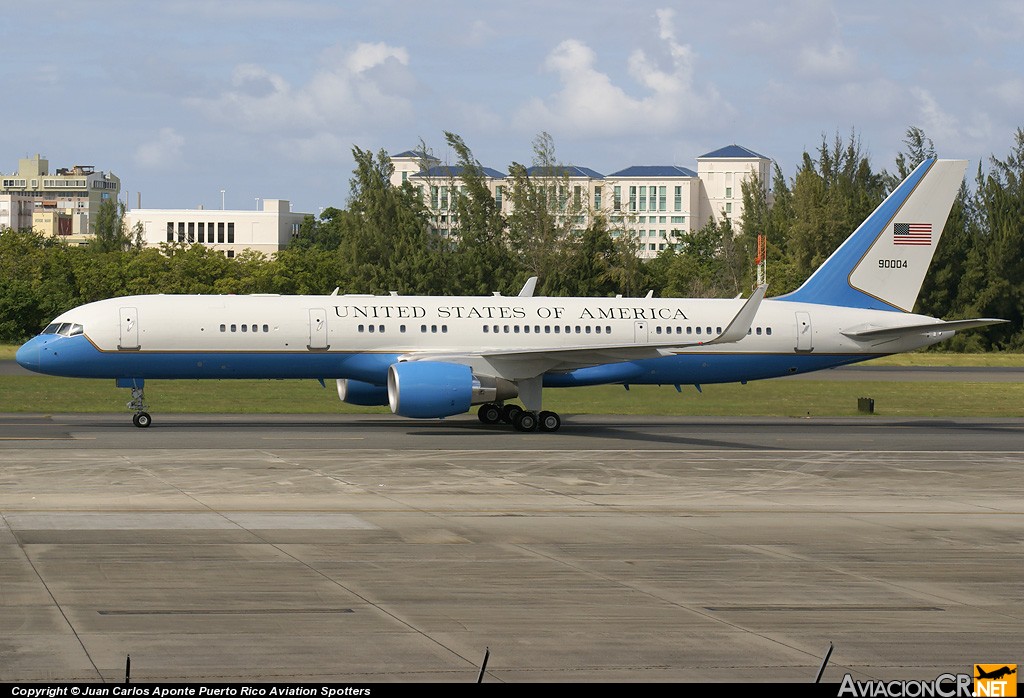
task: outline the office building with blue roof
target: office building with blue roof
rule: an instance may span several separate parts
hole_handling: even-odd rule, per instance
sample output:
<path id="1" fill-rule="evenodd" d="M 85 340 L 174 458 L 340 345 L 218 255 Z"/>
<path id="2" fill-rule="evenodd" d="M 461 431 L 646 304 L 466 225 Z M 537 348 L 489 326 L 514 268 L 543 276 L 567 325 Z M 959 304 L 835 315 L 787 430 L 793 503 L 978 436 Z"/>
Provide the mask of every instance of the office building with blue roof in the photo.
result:
<path id="1" fill-rule="evenodd" d="M 581 227 L 589 222 L 589 217 L 600 210 L 607 216 L 614 235 L 630 235 L 635 239 L 639 257 L 653 258 L 666 249 L 677 246 L 686 234 L 699 229 L 712 219 L 730 219 L 736 226 L 742 218 L 742 182 L 756 176 L 766 190 L 770 181 L 770 159 L 742 146 L 730 145 L 697 157 L 697 171 L 677 165 L 633 165 L 606 175 L 586 167 L 564 165 L 549 173 L 542 167 L 531 167 L 526 171 L 533 178 L 551 177 L 560 181 L 557 186 L 564 189 L 559 198 L 581 203 L 585 214 L 580 217 Z M 434 213 L 434 225 L 443 235 L 458 233 L 452 212 L 456 194 L 464 189 L 460 168 L 443 164 L 435 158 L 414 150 L 407 150 L 391 157 L 394 169 L 391 181 L 396 187 L 407 181 L 422 191 L 425 205 Z M 508 175 L 485 166 L 484 171 L 487 184 L 497 203 L 505 213 L 511 212 Z"/>

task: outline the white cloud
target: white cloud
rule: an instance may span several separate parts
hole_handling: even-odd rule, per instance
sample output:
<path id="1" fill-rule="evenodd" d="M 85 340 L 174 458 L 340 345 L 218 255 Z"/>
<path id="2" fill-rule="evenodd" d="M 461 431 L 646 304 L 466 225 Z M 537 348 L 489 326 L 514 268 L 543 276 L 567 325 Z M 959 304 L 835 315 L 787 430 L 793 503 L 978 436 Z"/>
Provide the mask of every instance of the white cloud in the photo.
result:
<path id="1" fill-rule="evenodd" d="M 177 164 L 180 160 L 183 148 L 186 139 L 171 127 L 163 127 L 159 132 L 154 140 L 141 144 L 136 148 L 134 157 L 137 164 L 143 168 L 160 169 Z"/>
<path id="2" fill-rule="evenodd" d="M 335 48 L 324 53 L 322 67 L 313 74 L 305 85 L 294 85 L 284 77 L 257 65 L 247 64 L 235 67 L 230 87 L 213 99 L 193 98 L 187 102 L 212 120 L 254 133 L 296 133 L 312 134 L 350 130 L 362 125 L 401 122 L 409 119 L 413 111 L 407 95 L 415 85 L 408 71 L 409 57 L 406 49 L 381 43 L 360 43 L 352 50 L 344 53 Z"/>
<path id="3" fill-rule="evenodd" d="M 659 38 L 668 54 L 667 66 L 640 49 L 634 50 L 627 61 L 628 74 L 634 83 L 625 88 L 615 84 L 608 74 L 597 69 L 597 55 L 587 44 L 575 39 L 564 40 L 547 56 L 543 68 L 558 75 L 561 86 L 559 91 L 545 99 L 533 98 L 518 110 L 516 121 L 526 131 L 565 129 L 581 135 L 609 135 L 644 130 L 661 134 L 701 126 L 703 121 L 731 116 L 735 112 L 712 85 L 701 87 L 694 82 L 695 54 L 691 47 L 675 41 L 672 10 L 658 10 Z M 643 96 L 632 96 L 631 91 L 646 92 Z"/>

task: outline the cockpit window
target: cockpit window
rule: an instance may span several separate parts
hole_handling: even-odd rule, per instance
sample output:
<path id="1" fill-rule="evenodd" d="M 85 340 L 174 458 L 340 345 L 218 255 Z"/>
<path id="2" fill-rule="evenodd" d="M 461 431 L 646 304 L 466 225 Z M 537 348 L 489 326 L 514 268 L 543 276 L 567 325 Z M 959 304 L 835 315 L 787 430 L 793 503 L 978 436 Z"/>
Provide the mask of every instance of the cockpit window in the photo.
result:
<path id="1" fill-rule="evenodd" d="M 85 332 L 83 325 L 76 323 L 50 323 L 40 334 L 55 334 L 68 337 L 81 335 Z"/>

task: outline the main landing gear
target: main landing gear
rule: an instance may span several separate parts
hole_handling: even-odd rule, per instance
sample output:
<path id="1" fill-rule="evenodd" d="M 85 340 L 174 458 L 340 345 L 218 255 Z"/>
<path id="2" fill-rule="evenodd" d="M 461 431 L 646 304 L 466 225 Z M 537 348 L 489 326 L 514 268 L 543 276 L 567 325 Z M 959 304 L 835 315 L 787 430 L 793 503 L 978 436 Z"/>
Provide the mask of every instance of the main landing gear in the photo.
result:
<path id="1" fill-rule="evenodd" d="M 543 432 L 554 432 L 560 428 L 561 420 L 557 413 L 549 411 L 539 411 L 525 410 L 517 405 L 500 405 L 493 403 L 486 403 L 479 408 L 477 414 L 482 423 L 490 425 L 497 424 L 502 422 L 509 423 L 519 432 L 530 432 L 539 430 Z"/>

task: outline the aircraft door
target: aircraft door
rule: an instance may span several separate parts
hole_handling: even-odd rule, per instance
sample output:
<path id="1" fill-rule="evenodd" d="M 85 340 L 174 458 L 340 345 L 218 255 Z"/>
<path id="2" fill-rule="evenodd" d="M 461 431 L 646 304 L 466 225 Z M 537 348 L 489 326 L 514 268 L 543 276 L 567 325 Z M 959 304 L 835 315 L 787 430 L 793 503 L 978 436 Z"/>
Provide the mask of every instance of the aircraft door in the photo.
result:
<path id="1" fill-rule="evenodd" d="M 809 352 L 813 350 L 813 334 L 810 316 L 808 312 L 796 312 L 796 328 L 797 336 L 796 351 L 805 352 Z"/>
<path id="2" fill-rule="evenodd" d="M 644 321 L 635 321 L 634 325 L 635 337 L 635 343 L 640 344 L 646 344 L 648 341 L 648 324 Z"/>
<path id="3" fill-rule="evenodd" d="M 133 307 L 122 307 L 119 309 L 120 315 L 120 330 L 118 350 L 140 350 L 137 309 Z"/>
<path id="4" fill-rule="evenodd" d="M 309 309 L 310 337 L 309 344 L 307 348 L 311 350 L 324 350 L 329 349 L 326 317 L 326 313 L 324 309 L 315 309 Z"/>

